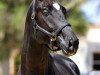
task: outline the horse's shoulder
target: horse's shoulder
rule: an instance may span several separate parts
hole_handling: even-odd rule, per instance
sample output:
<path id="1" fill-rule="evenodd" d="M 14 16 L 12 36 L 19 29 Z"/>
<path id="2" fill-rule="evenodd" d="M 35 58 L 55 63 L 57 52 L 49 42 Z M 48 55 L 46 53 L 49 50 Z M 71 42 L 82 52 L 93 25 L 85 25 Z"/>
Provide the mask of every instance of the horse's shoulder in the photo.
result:
<path id="1" fill-rule="evenodd" d="M 58 62 L 62 61 L 62 62 L 67 64 L 74 65 L 75 64 L 73 60 L 70 59 L 70 58 L 60 54 L 53 54 L 55 53 L 51 54 L 51 58 L 52 57 L 54 61 L 60 61 Z"/>
<path id="2" fill-rule="evenodd" d="M 62 71 L 62 73 L 65 73 L 63 74 L 68 73 L 70 73 L 68 75 L 80 75 L 79 69 L 78 68 L 74 61 L 67 57 L 63 55 L 57 54 L 51 54 L 51 56 L 53 60 L 53 62 L 55 66 L 58 70 Z M 73 73 L 74 74 L 72 74 L 72 73 Z"/>

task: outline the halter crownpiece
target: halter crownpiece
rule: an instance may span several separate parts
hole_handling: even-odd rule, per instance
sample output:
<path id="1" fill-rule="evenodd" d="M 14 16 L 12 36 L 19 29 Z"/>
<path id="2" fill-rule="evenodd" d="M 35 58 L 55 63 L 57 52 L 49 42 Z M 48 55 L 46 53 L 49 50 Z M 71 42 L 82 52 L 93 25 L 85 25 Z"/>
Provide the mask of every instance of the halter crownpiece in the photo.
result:
<path id="1" fill-rule="evenodd" d="M 31 19 L 34 19 L 35 17 L 35 10 L 36 0 L 33 0 L 32 3 L 33 9 L 32 7 L 32 12 Z"/>

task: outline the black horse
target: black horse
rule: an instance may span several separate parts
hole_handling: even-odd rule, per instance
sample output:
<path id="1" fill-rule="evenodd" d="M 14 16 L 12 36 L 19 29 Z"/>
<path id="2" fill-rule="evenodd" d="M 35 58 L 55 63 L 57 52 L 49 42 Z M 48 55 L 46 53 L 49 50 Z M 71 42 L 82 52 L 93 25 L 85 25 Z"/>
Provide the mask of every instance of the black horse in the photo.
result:
<path id="1" fill-rule="evenodd" d="M 66 21 L 65 16 L 66 16 L 65 14 L 67 13 L 65 8 L 59 4 L 56 0 L 33 0 L 28 11 L 28 13 L 26 19 L 25 27 L 24 40 L 23 48 L 21 52 L 21 66 L 19 70 L 18 75 L 80 75 L 79 69 L 78 68 L 76 64 L 70 59 L 62 55 L 50 53 L 49 51 L 51 50 L 54 51 L 62 50 L 62 51 L 66 56 L 73 55 L 77 52 L 79 42 L 78 39 L 74 33 L 71 28 L 71 25 Z"/>

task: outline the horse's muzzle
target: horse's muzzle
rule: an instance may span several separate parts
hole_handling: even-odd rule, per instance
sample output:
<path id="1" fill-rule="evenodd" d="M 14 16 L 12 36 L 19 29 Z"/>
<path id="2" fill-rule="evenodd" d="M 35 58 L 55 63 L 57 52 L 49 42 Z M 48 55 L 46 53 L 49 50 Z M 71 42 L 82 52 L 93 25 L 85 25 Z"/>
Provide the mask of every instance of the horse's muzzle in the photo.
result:
<path id="1" fill-rule="evenodd" d="M 68 49 L 66 50 L 62 50 L 64 54 L 68 56 L 72 56 L 72 55 L 76 54 L 77 50 L 78 50 L 79 40 L 75 40 L 77 41 L 71 42 L 69 41 Z"/>
<path id="2" fill-rule="evenodd" d="M 77 39 L 74 41 L 70 40 L 66 40 L 66 41 L 65 43 L 65 40 L 64 40 L 60 38 L 58 39 L 60 39 L 59 42 L 59 46 L 63 53 L 67 56 L 71 56 L 75 54 L 76 54 L 77 50 L 78 50 L 79 40 Z"/>

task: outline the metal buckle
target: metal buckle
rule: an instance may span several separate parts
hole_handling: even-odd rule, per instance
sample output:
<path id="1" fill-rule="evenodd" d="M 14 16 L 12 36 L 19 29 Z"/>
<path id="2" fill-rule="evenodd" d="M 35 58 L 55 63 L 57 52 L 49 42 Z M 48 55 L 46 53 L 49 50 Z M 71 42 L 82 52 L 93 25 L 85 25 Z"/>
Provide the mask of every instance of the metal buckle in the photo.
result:
<path id="1" fill-rule="evenodd" d="M 53 42 L 57 40 L 57 37 L 55 33 L 52 33 L 50 39 L 52 40 L 49 40 Z"/>

